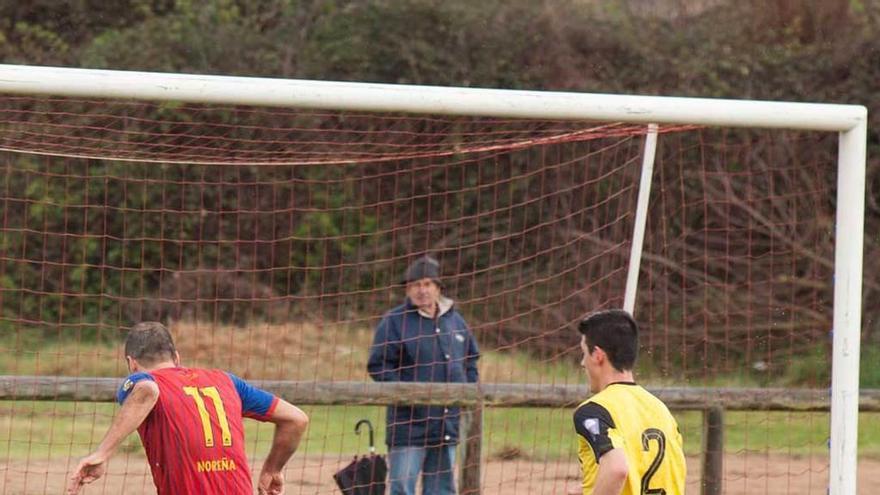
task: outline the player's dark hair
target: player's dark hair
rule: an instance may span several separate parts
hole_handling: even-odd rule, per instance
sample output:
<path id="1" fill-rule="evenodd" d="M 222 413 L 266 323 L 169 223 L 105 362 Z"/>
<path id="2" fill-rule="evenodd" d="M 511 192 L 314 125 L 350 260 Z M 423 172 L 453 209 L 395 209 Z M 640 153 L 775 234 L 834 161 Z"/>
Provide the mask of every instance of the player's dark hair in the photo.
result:
<path id="1" fill-rule="evenodd" d="M 581 321 L 578 328 L 580 333 L 585 337 L 587 347 L 591 355 L 596 346 L 602 348 L 608 356 L 613 367 L 618 371 L 633 370 L 638 353 L 638 325 L 629 313 L 623 310 L 613 309 L 591 314 Z"/>
<path id="2" fill-rule="evenodd" d="M 140 362 L 147 365 L 167 360 L 174 360 L 176 349 L 171 334 L 165 326 L 158 322 L 142 322 L 137 324 L 129 331 L 125 344 L 125 356 L 130 356 Z"/>

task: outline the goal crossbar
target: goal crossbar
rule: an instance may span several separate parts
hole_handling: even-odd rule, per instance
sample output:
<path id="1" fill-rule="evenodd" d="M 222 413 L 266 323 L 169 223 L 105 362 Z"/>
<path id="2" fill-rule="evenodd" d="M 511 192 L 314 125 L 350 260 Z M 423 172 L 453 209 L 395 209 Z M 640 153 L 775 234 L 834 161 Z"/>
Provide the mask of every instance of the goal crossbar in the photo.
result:
<path id="1" fill-rule="evenodd" d="M 867 111 L 864 106 L 850 105 L 599 94 L 363 83 L 179 74 L 6 65 L 0 64 L 0 92 L 36 95 L 134 99 L 199 103 L 216 103 L 332 110 L 420 113 L 517 118 L 596 120 L 638 123 L 670 123 L 715 126 L 781 128 L 826 131 L 849 131 L 866 121 Z"/>

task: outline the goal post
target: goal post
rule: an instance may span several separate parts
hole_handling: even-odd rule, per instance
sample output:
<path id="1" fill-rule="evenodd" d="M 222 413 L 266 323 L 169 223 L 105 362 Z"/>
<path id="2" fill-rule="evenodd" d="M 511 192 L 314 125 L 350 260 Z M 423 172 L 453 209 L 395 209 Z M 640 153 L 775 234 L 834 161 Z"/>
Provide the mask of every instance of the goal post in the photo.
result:
<path id="1" fill-rule="evenodd" d="M 832 378 L 831 391 L 832 400 L 830 449 L 831 453 L 830 494 L 856 494 L 858 411 L 858 404 L 859 378 L 864 220 L 865 172 L 867 128 L 866 117 L 853 128 L 840 130 L 837 202 L 835 237 L 835 255 Z"/>
<path id="2" fill-rule="evenodd" d="M 343 111 L 386 112 L 504 118 L 589 120 L 663 126 L 667 124 L 838 132 L 836 207 L 834 250 L 832 379 L 831 386 L 830 493 L 834 495 L 856 494 L 857 444 L 859 401 L 859 356 L 860 346 L 867 112 L 864 106 L 846 105 L 596 94 L 439 87 L 218 76 L 0 65 L 0 94 L 39 95 L 57 97 L 126 99 Z"/>

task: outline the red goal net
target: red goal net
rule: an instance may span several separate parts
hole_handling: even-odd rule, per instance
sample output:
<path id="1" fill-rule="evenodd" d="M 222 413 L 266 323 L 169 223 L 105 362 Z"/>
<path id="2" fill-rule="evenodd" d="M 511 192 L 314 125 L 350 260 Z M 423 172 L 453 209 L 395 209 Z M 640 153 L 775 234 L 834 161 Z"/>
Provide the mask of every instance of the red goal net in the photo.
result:
<path id="1" fill-rule="evenodd" d="M 480 344 L 480 382 L 585 387 L 575 325 L 589 311 L 622 306 L 647 127 L 631 124 L 309 111 L 249 107 L 3 96 L 0 101 L 0 371 L 6 381 L 0 403 L 0 493 L 58 493 L 76 459 L 95 447 L 115 411 L 107 396 L 67 379 L 126 376 L 120 341 L 137 321 L 158 320 L 170 326 L 186 365 L 224 368 L 250 380 L 281 380 L 318 389 L 327 383 L 369 383 L 366 365 L 374 329 L 385 312 L 403 301 L 402 273 L 414 258 L 428 253 L 440 261 L 444 293 L 453 299 Z M 689 492 L 700 490 L 704 435 L 699 408 L 712 405 L 720 389 L 781 387 L 822 388 L 829 386 L 832 305 L 834 142 L 817 134 L 661 126 L 635 314 L 643 329 L 638 378 L 650 388 L 682 387 L 698 401 L 675 407 L 689 455 Z M 745 402 L 739 411 L 726 414 L 723 479 L 726 493 L 825 493 L 827 482 L 827 413 L 778 411 Z M 524 408 L 512 403 L 485 406 L 480 439 L 482 458 L 469 460 L 461 447 L 456 470 L 479 466 L 481 493 L 576 493 L 579 483 L 570 407 Z M 385 408 L 327 400 L 302 406 L 313 418 L 306 440 L 287 468 L 288 493 L 336 493 L 331 474 L 367 446 L 352 430 L 357 419 L 368 418 L 383 432 Z M 112 462 L 110 474 L 85 493 L 153 493 L 139 440 L 130 437 Z M 256 466 L 267 452 L 272 429 L 248 425 L 248 454 Z M 9 377 L 42 377 L 35 386 Z"/>

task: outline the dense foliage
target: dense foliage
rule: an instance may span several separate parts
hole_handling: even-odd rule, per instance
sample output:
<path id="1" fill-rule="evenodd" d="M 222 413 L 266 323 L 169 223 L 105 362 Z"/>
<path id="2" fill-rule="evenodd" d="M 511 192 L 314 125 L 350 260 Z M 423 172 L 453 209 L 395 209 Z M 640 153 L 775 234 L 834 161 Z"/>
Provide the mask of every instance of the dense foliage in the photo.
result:
<path id="1" fill-rule="evenodd" d="M 130 0 L 115 2 L 84 0 L 69 2 L 1 0 L 0 5 L 0 60 L 6 63 L 320 79 L 647 94 L 854 103 L 866 105 L 871 113 L 865 269 L 865 328 L 868 339 L 880 340 L 880 321 L 876 320 L 880 290 L 875 274 L 880 267 L 880 164 L 876 158 L 880 143 L 880 94 L 876 91 L 880 73 L 880 4 L 875 1 L 752 0 L 747 2 L 671 1 L 648 7 L 649 2 L 588 2 L 572 0 L 347 0 Z M 311 234 L 334 235 L 347 231 L 350 217 L 301 219 Z M 144 177 L 183 178 L 196 172 L 175 167 L 137 170 Z M 122 248 L 105 256 L 147 260 L 151 253 L 130 253 Z M 308 255 L 290 245 L 289 262 L 309 265 Z M 833 169 L 813 175 L 818 191 L 833 179 Z M 84 260 L 101 246 L 87 245 L 72 247 Z M 345 204 L 347 197 L 319 198 L 328 204 Z M 95 290 L 104 280 L 76 279 Z M 34 196 L 52 196 L 51 191 L 32 190 Z M 351 246 L 334 246 L 340 257 Z M 65 187 L 48 182 L 28 187 Z M 813 207 L 805 205 L 802 216 L 811 216 Z M 142 290 L 121 285 L 120 292 Z M 29 213 L 45 219 L 45 211 Z"/>

